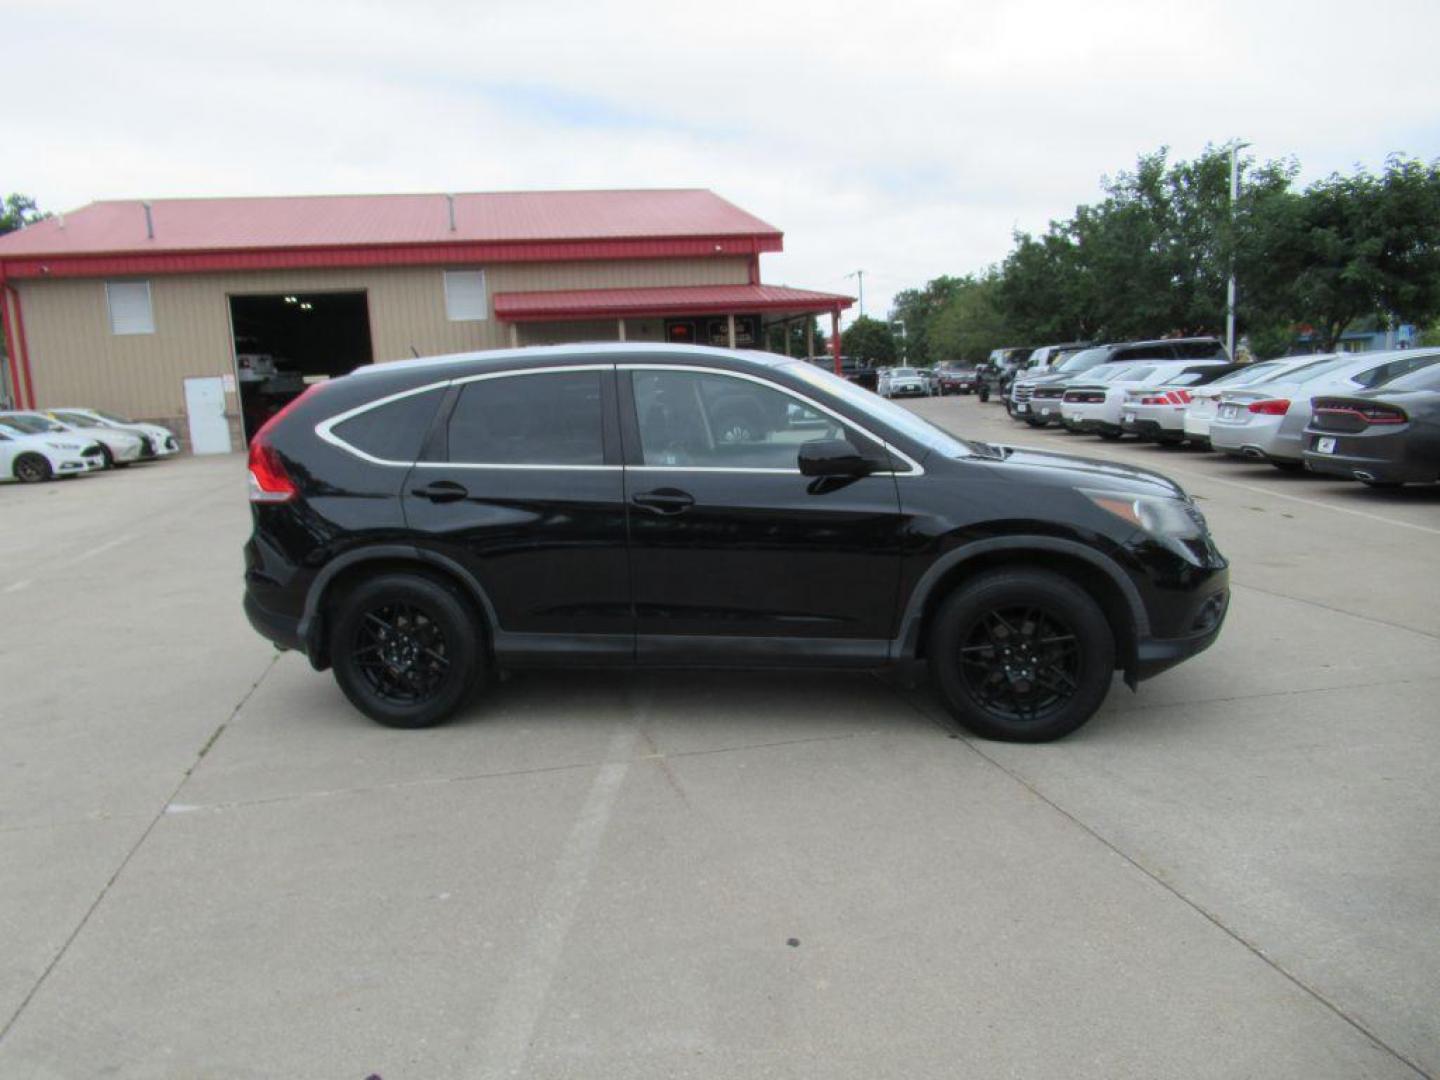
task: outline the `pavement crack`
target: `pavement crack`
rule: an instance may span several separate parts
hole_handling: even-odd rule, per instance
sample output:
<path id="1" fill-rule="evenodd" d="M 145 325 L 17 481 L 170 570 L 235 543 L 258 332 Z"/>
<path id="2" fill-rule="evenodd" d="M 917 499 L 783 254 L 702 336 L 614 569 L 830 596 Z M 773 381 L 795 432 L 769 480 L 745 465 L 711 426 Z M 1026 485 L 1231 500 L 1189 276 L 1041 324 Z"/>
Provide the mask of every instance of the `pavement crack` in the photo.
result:
<path id="1" fill-rule="evenodd" d="M 226 718 L 199 749 L 190 765 L 186 768 L 173 789 L 121 860 L 56 953 L 0 1030 L 0 1044 L 3 1044 L 16 1024 L 88 924 L 101 904 L 139 851 L 209 750 L 213 747 L 223 732 L 274 668 L 281 654 L 277 652 L 252 684 L 245 692 Z"/>
<path id="2" fill-rule="evenodd" d="M 964 744 L 969 751 L 998 770 L 1159 887 L 1165 890 L 1372 1044 L 1426 1080 L 1433 1080 L 1430 1074 L 1318 990 L 1288 970 L 1259 947 L 1223 921 L 1221 917 L 1189 897 L 1157 871 L 1153 870 L 1040 790 L 1035 784 L 991 755 L 954 721 L 937 717 L 900 688 L 892 687 L 895 696 L 916 713 L 951 738 Z"/>

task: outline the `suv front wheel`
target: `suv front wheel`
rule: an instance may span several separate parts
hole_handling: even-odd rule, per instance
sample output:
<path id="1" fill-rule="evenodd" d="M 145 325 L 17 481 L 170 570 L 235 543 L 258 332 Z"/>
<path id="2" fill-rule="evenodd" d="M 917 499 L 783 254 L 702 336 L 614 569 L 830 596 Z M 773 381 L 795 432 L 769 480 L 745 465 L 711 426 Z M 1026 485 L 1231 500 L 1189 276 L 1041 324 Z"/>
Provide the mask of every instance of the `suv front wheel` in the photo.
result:
<path id="1" fill-rule="evenodd" d="M 1048 572 L 1017 569 L 989 572 L 952 592 L 943 602 L 932 625 L 928 643 L 929 663 L 944 701 L 960 723 L 983 737 L 1010 741 L 1039 742 L 1059 738 L 1082 726 L 1097 710 L 1108 692 L 1115 665 L 1114 637 L 1102 609 L 1084 589 L 1066 578 Z"/>
<path id="2" fill-rule="evenodd" d="M 330 654 L 337 682 L 350 701 L 367 716 L 383 725 L 399 728 L 423 728 L 443 722 L 467 700 L 483 674 L 485 655 L 472 605 L 452 587 L 420 574 L 388 573 L 365 580 L 342 597 L 331 621 Z"/>

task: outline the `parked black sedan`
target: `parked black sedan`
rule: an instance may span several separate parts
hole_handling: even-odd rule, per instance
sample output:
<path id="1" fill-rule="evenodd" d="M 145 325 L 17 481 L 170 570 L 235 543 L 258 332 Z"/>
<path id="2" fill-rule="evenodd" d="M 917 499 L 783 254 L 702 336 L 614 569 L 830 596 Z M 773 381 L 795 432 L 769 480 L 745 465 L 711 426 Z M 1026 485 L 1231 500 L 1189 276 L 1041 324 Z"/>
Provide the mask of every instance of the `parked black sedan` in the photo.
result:
<path id="1" fill-rule="evenodd" d="M 1143 469 L 963 440 L 815 365 L 768 354 L 660 345 L 615 344 L 537 348 L 374 365 L 312 388 L 260 431 L 249 445 L 253 533 L 246 547 L 245 611 L 260 634 L 334 672 L 342 690 L 361 711 L 383 724 L 409 728 L 435 724 L 457 710 L 497 667 L 594 664 L 874 668 L 925 661 L 958 720 L 985 736 L 1029 741 L 1057 738 L 1085 723 L 1105 698 L 1117 668 L 1132 685 L 1206 648 L 1218 635 L 1228 602 L 1227 567 L 1192 500 L 1170 479 Z"/>
<path id="2" fill-rule="evenodd" d="M 1390 381 L 1383 387 L 1344 397 L 1322 397 L 1314 399 L 1311 418 L 1304 435 L 1303 460 L 1310 471 L 1356 479 L 1374 487 L 1397 487 L 1409 483 L 1440 482 L 1440 365 L 1434 365 Z"/>

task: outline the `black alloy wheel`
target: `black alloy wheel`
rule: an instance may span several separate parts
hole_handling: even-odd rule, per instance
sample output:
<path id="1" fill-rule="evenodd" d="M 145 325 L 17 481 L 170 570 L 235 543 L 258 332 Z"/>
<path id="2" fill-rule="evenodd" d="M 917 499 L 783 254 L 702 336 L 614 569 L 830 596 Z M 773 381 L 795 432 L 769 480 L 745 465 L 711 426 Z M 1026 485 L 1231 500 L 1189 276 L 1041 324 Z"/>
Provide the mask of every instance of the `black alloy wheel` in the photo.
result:
<path id="1" fill-rule="evenodd" d="M 419 574 L 386 574 L 363 582 L 344 597 L 333 620 L 329 649 L 337 681 L 354 705 L 372 719 L 387 726 L 406 728 L 428 727 L 443 721 L 464 703 L 477 683 L 484 667 L 477 617 L 469 600 L 447 583 Z"/>
<path id="2" fill-rule="evenodd" d="M 985 737 L 1013 741 L 1045 741 L 1063 736 L 1085 723 L 1100 705 L 1109 689 L 1115 661 L 1114 637 L 1102 610 L 1084 589 L 1068 579 L 1048 572 L 1016 569 L 990 572 L 952 593 L 941 606 L 932 627 L 927 655 L 942 695 L 954 716 L 967 728 Z"/>
<path id="3" fill-rule="evenodd" d="M 49 461 L 42 455 L 34 453 L 27 453 L 19 456 L 13 466 L 13 472 L 16 479 L 22 483 L 33 483 L 42 482 L 51 478 L 53 471 Z"/>

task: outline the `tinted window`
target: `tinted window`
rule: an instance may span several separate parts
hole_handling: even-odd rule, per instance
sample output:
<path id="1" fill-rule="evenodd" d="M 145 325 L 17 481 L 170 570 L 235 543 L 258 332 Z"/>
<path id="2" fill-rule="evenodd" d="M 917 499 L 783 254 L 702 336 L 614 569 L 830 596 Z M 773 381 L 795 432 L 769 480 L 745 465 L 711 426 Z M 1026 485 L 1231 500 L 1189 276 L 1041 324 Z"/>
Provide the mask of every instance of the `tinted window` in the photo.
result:
<path id="1" fill-rule="evenodd" d="M 1367 388 L 1379 386 L 1399 377 L 1435 364 L 1440 358 L 1431 354 L 1396 359 L 1355 375 L 1353 380 L 1360 385 Z"/>
<path id="2" fill-rule="evenodd" d="M 487 464 L 596 465 L 604 464 L 600 371 L 546 373 L 485 379 L 465 384 L 448 424 L 449 460 L 456 463 Z"/>
<path id="3" fill-rule="evenodd" d="M 437 389 L 399 399 L 371 409 L 333 427 L 334 435 L 362 452 L 387 461 L 412 462 L 418 458 L 420 449 L 443 392 Z"/>
<path id="4" fill-rule="evenodd" d="M 1440 390 L 1440 364 L 1432 363 L 1431 365 L 1397 378 L 1384 385 L 1383 390 L 1392 391 Z"/>
<path id="5" fill-rule="evenodd" d="M 1106 348 L 1100 348 L 1083 350 L 1072 355 L 1056 366 L 1055 370 L 1061 372 L 1083 372 L 1103 362 L 1110 356 L 1110 351 Z"/>
<path id="6" fill-rule="evenodd" d="M 1117 350 L 1114 355 L 1114 360 L 1163 359 L 1170 359 L 1175 356 L 1172 347 L 1167 344 L 1148 344 Z"/>
<path id="7" fill-rule="evenodd" d="M 859 442 L 837 420 L 813 409 L 788 394 L 747 380 L 692 372 L 636 370 L 632 377 L 644 464 L 655 466 L 683 466 L 725 468 L 758 468 L 796 470 L 799 445 L 812 440 L 849 438 L 852 443 Z"/>
<path id="8" fill-rule="evenodd" d="M 1177 342 L 1172 346 L 1177 357 L 1181 359 L 1193 359 L 1224 358 L 1226 354 L 1223 345 L 1217 341 L 1205 341 L 1201 342 Z"/>
<path id="9" fill-rule="evenodd" d="M 1275 373 L 1282 365 L 1278 362 L 1271 361 L 1254 364 L 1222 376 L 1214 380 L 1214 385 L 1241 385 L 1261 380 Z"/>

